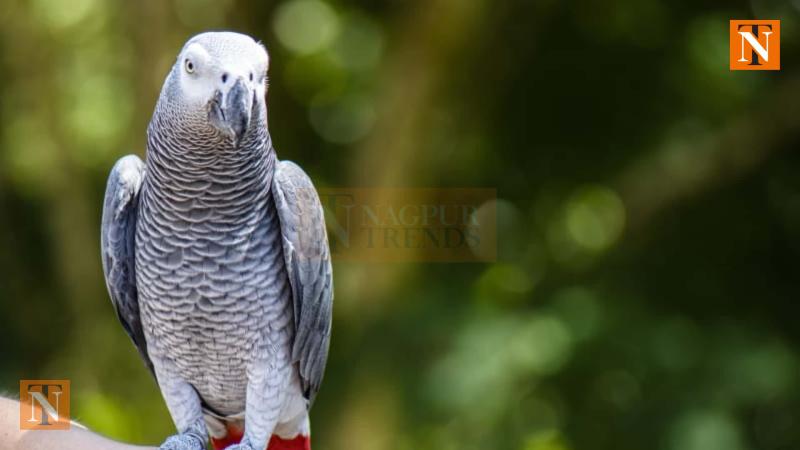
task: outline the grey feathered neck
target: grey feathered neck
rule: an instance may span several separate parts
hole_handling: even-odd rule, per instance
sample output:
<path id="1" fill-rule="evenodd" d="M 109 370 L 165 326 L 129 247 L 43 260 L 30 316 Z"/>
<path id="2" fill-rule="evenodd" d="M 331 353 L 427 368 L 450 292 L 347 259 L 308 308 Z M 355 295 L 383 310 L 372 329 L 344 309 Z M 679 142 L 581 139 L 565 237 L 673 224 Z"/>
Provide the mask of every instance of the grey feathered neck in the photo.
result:
<path id="1" fill-rule="evenodd" d="M 266 123 L 266 112 L 261 102 L 253 102 L 252 120 L 249 129 L 238 143 L 232 138 L 221 133 L 208 123 L 206 111 L 187 111 L 183 104 L 170 100 L 169 90 L 178 88 L 168 81 L 156 107 L 148 128 L 147 161 L 148 172 L 161 184 L 185 183 L 196 180 L 238 181 L 245 183 L 252 178 L 260 178 L 267 183 L 271 182 L 275 161 L 275 155 Z"/>

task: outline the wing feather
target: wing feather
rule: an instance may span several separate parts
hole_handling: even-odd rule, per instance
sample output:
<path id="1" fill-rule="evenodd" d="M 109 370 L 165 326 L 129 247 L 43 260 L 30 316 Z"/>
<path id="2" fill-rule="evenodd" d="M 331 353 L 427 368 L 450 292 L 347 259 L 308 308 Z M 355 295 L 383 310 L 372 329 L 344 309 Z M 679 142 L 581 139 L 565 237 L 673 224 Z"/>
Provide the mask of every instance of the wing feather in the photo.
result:
<path id="1" fill-rule="evenodd" d="M 273 192 L 280 219 L 285 261 L 291 287 L 294 315 L 295 335 L 292 352 L 292 357 L 298 364 L 303 391 L 311 406 L 321 383 L 327 359 L 331 333 L 333 293 L 332 267 L 323 210 L 317 192 L 309 178 L 300 167 L 289 161 L 282 161 L 277 164 L 273 182 Z"/>
<path id="2" fill-rule="evenodd" d="M 147 352 L 147 347 L 139 314 L 138 295 L 136 285 L 135 260 L 135 237 L 139 192 L 145 172 L 143 162 L 136 155 L 129 155 L 119 159 L 112 169 L 108 179 L 103 207 L 101 229 L 101 249 L 102 263 L 108 291 L 119 320 L 151 372 L 153 367 Z"/>

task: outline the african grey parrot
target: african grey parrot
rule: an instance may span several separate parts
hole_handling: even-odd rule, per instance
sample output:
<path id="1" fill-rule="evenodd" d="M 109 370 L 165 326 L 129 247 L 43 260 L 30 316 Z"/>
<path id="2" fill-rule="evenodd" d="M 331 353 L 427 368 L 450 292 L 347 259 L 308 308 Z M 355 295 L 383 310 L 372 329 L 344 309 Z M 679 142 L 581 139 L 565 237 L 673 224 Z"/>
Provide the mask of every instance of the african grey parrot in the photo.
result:
<path id="1" fill-rule="evenodd" d="M 114 165 L 108 180 L 102 216 L 101 247 L 106 284 L 118 318 L 155 377 L 179 434 L 166 439 L 161 450 L 204 450 L 209 434 L 215 447 L 246 450 L 280 449 L 310 449 L 308 411 L 321 384 L 330 340 L 333 291 L 330 255 L 321 203 L 309 177 L 295 164 L 277 159 L 267 127 L 266 96 L 269 57 L 264 47 L 248 36 L 228 31 L 198 34 L 185 44 L 164 83 L 148 129 L 146 162 L 131 154 L 122 158 Z"/>

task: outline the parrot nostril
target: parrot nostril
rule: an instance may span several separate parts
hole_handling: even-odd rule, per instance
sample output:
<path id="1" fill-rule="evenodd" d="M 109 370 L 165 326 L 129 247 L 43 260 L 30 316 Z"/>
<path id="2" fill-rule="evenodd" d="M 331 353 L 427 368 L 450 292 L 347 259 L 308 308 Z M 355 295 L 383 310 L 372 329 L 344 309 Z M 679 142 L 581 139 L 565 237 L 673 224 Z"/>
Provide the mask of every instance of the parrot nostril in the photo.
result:
<path id="1" fill-rule="evenodd" d="M 251 71 L 249 75 L 249 79 L 252 83 L 253 79 L 253 74 Z"/>
<path id="2" fill-rule="evenodd" d="M 226 83 L 228 78 L 228 74 L 226 73 L 224 73 L 221 78 L 223 83 Z"/>

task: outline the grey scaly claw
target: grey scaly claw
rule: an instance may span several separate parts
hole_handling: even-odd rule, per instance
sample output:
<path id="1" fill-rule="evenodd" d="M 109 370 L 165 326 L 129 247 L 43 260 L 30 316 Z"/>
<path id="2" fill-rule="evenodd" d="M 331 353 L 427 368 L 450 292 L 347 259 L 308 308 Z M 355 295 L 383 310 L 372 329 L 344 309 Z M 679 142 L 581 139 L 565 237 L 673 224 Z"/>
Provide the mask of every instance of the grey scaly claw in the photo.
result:
<path id="1" fill-rule="evenodd" d="M 227 447 L 226 450 L 254 450 L 252 446 L 245 444 L 240 443 L 232 446 Z"/>
<path id="2" fill-rule="evenodd" d="M 255 450 L 255 446 L 251 444 L 250 440 L 246 437 L 244 437 L 240 442 L 240 443 L 227 447 L 226 450 Z M 262 448 L 266 448 L 266 445 L 262 447 Z"/>
<path id="3" fill-rule="evenodd" d="M 205 450 L 206 446 L 204 441 L 196 435 L 189 433 L 184 433 L 171 436 L 159 447 L 159 450 Z"/>

